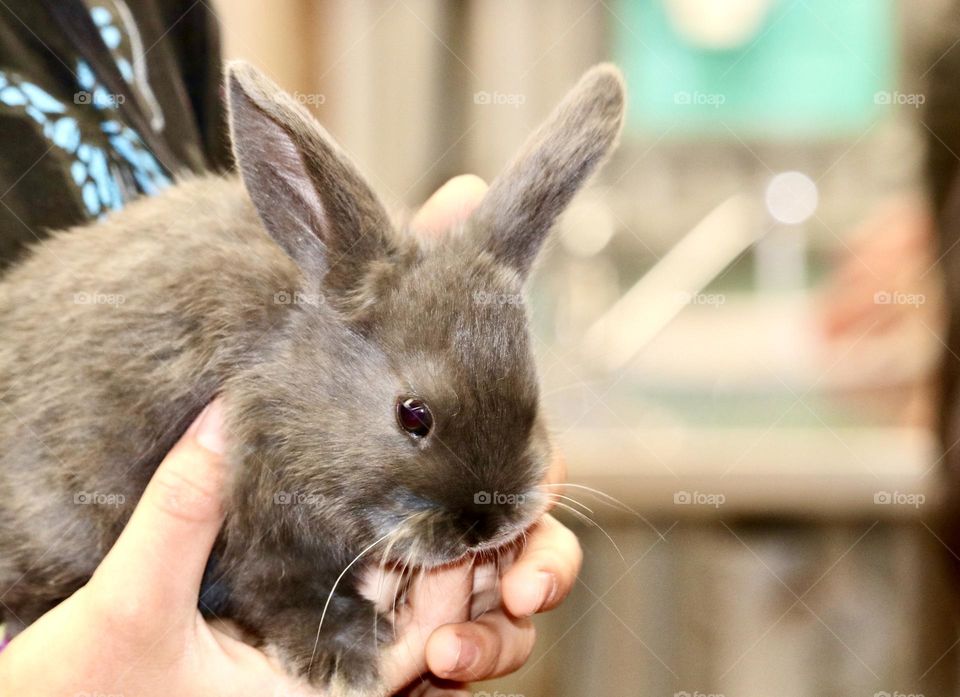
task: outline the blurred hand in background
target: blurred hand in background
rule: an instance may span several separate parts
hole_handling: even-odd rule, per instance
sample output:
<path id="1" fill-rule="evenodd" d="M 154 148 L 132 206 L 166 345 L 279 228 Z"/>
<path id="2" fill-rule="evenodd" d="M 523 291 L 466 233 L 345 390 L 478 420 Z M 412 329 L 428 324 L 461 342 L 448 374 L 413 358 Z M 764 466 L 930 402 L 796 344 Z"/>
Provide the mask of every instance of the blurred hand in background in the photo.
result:
<path id="1" fill-rule="evenodd" d="M 897 419 L 901 425 L 930 426 L 933 419 L 932 394 L 937 357 L 944 349 L 945 308 L 943 284 L 938 266 L 934 222 L 926 200 L 917 197 L 893 200 L 881 205 L 854 230 L 832 274 L 827 280 L 819 300 L 817 321 L 828 349 L 827 365 L 834 361 L 871 370 L 877 389 L 902 393 L 894 401 L 900 409 Z"/>

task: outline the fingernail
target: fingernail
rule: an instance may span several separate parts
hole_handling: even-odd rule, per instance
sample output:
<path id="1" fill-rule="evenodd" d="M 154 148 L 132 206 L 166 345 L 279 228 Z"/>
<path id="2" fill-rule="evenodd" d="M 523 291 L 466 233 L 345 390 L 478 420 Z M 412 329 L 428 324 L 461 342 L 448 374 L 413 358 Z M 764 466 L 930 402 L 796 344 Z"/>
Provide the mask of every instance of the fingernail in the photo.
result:
<path id="1" fill-rule="evenodd" d="M 216 399 L 207 406 L 198 418 L 196 434 L 196 440 L 200 445 L 214 453 L 222 455 L 225 449 L 225 443 L 222 431 L 223 420 L 221 400 Z"/>
<path id="2" fill-rule="evenodd" d="M 476 662 L 479 656 L 479 648 L 473 641 L 465 640 L 461 637 L 459 640 L 459 644 L 456 663 L 455 664 L 455 672 L 468 671 Z"/>
<path id="3" fill-rule="evenodd" d="M 555 575 L 549 572 L 539 572 L 538 576 L 540 589 L 540 601 L 537 607 L 537 612 L 541 611 L 554 602 L 558 589 L 558 581 Z"/>

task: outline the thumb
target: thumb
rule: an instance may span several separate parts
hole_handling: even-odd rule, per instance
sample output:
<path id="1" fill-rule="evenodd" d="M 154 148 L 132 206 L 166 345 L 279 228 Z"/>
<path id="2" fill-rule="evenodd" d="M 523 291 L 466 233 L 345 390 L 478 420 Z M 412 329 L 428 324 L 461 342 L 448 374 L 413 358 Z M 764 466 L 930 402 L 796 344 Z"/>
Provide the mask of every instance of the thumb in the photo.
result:
<path id="1" fill-rule="evenodd" d="M 165 629 L 171 629 L 171 623 L 194 622 L 196 615 L 199 590 L 207 560 L 223 521 L 222 503 L 227 474 L 223 457 L 222 404 L 218 398 L 208 405 L 158 467 L 121 535 L 96 572 L 89 585 L 90 591 L 120 604 L 128 610 L 120 612 L 129 619 L 142 618 L 145 622 L 143 629 L 157 626 L 159 617 Z"/>
<path id="2" fill-rule="evenodd" d="M 439 237 L 460 223 L 464 222 L 479 205 L 488 188 L 486 183 L 479 177 L 474 175 L 460 175 L 450 180 L 434 193 L 415 215 L 411 222 L 411 227 L 427 237 Z"/>

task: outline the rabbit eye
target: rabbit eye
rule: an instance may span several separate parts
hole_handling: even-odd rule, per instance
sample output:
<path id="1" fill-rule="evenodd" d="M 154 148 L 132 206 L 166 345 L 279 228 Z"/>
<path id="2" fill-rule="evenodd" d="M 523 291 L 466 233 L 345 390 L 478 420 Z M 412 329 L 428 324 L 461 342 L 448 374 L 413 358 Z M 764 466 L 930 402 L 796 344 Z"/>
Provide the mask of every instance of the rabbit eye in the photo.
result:
<path id="1" fill-rule="evenodd" d="M 397 402 L 396 413 L 398 423 L 403 430 L 415 437 L 422 438 L 428 435 L 433 425 L 433 416 L 427 404 L 421 399 L 412 397 L 404 399 L 402 398 Z"/>

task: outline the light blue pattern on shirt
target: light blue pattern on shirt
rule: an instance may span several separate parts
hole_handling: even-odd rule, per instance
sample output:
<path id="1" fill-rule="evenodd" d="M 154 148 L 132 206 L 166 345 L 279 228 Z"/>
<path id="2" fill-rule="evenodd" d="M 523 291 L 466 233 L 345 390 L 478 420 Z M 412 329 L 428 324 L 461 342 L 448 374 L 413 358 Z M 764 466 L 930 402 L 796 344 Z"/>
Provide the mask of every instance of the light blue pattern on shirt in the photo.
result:
<path id="1" fill-rule="evenodd" d="M 139 193 L 153 195 L 173 182 L 154 155 L 146 148 L 136 131 L 121 123 L 115 115 L 119 97 L 110 94 L 98 80 L 87 62 L 79 59 L 76 69 L 78 88 L 71 105 L 64 103 L 35 84 L 14 73 L 0 70 L 0 103 L 11 109 L 21 109 L 40 126 L 44 135 L 50 142 L 73 158 L 70 168 L 71 179 L 79 189 L 84 206 L 91 217 L 98 217 L 120 208 Z M 112 49 L 119 45 L 122 36 L 109 11 L 101 6 L 91 9 L 91 15 L 107 46 Z M 75 115 L 76 109 L 96 109 L 100 119 L 100 130 L 110 148 L 105 148 L 102 139 L 85 137 Z M 133 71 L 128 61 L 120 59 L 117 66 L 125 80 L 132 79 Z M 135 191 L 127 182 L 131 175 L 135 184 Z M 125 179 L 122 168 L 128 175 Z"/>

